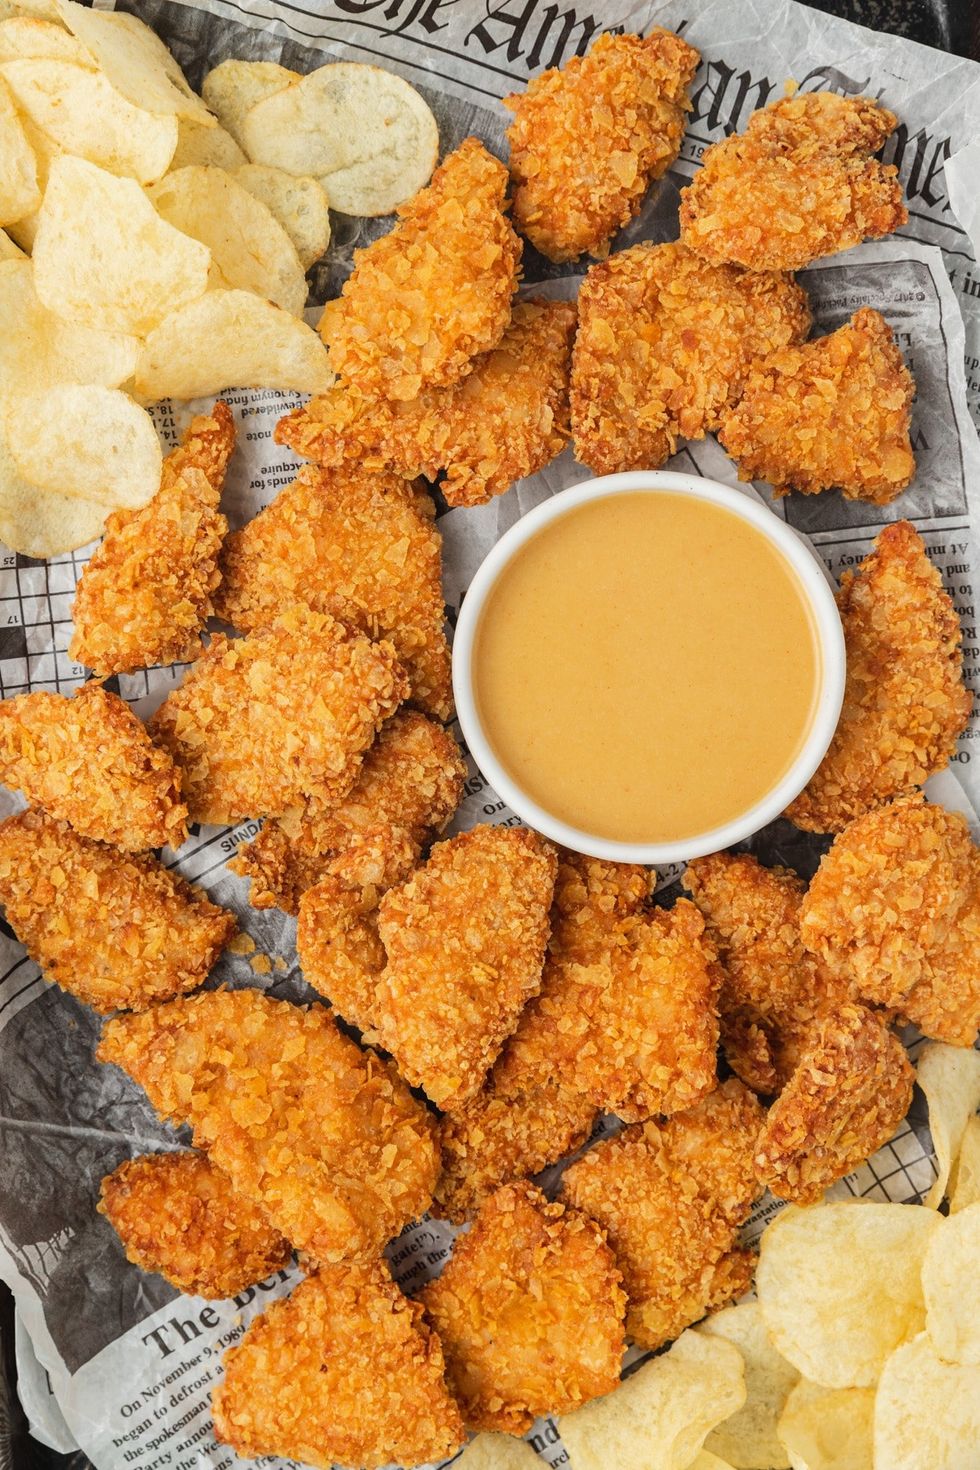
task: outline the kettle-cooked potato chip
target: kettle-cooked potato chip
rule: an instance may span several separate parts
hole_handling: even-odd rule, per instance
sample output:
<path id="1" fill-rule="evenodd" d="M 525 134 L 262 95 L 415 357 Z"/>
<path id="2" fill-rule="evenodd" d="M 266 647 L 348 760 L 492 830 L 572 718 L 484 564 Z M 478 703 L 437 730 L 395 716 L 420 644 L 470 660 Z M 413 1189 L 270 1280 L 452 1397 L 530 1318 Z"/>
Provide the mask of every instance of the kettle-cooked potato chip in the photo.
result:
<path id="1" fill-rule="evenodd" d="M 929 1126 L 937 1161 L 938 1175 L 923 1203 L 930 1207 L 937 1208 L 944 1197 L 954 1163 L 960 1148 L 968 1122 L 980 1106 L 980 1053 L 970 1048 L 956 1047 L 940 1042 L 929 1042 L 921 1051 L 916 1067 L 916 1080 L 926 1097 L 929 1113 Z"/>
<path id="2" fill-rule="evenodd" d="M 926 1307 L 926 1328 L 935 1352 L 943 1361 L 980 1366 L 980 1204 L 973 1204 L 943 1220 L 931 1239 L 923 1260 L 922 1281 Z"/>
<path id="3" fill-rule="evenodd" d="M 137 338 L 120 334 L 110 334 L 67 320 L 48 310 L 39 300 L 34 289 L 32 262 L 19 251 L 16 259 L 0 261 L 0 320 L 5 325 L 0 337 L 0 394 L 41 390 L 59 383 L 94 384 L 116 388 L 133 377 L 140 345 Z"/>
<path id="4" fill-rule="evenodd" d="M 737 1470 L 757 1470 L 760 1465 L 772 1470 L 789 1470 L 790 1462 L 777 1433 L 777 1424 L 789 1393 L 799 1379 L 799 1372 L 776 1349 L 772 1342 L 758 1301 L 748 1301 L 718 1311 L 696 1327 L 695 1331 L 722 1338 L 734 1344 L 742 1354 L 745 1365 L 746 1401 L 742 1408 L 711 1432 L 706 1441 L 706 1448 L 721 1456 Z"/>
<path id="5" fill-rule="evenodd" d="M 0 422 L 0 540 L 12 550 L 31 557 L 41 559 L 79 549 L 100 536 L 111 507 L 41 490 L 27 482 L 18 472 L 10 456 Z"/>
<path id="6" fill-rule="evenodd" d="M 980 1203 L 980 1116 L 973 1116 L 968 1121 L 954 1166 L 949 1188 L 949 1210 L 951 1215 L 973 1204 Z"/>
<path id="7" fill-rule="evenodd" d="M 330 239 L 329 211 L 327 195 L 315 178 L 291 175 L 275 167 L 248 163 L 235 171 L 235 178 L 268 208 L 289 235 L 305 271 L 324 254 Z"/>
<path id="8" fill-rule="evenodd" d="M 542 1470 L 542 1462 L 526 1440 L 514 1438 L 506 1433 L 479 1433 L 466 1447 L 456 1464 L 459 1470 Z"/>
<path id="9" fill-rule="evenodd" d="M 230 59 L 221 63 L 208 74 L 202 86 L 203 99 L 222 125 L 243 149 L 242 125 L 245 115 L 257 102 L 297 80 L 301 74 L 270 61 L 254 61 Z"/>
<path id="10" fill-rule="evenodd" d="M 0 230 L 0 263 L 9 260 L 22 260 L 26 259 L 25 253 L 20 248 L 5 231 Z"/>
<path id="11" fill-rule="evenodd" d="M 873 1388 L 827 1389 L 803 1379 L 791 1392 L 779 1423 L 779 1435 L 788 1455 L 792 1470 L 873 1470 L 873 1420 L 875 1393 Z"/>
<path id="12" fill-rule="evenodd" d="M 151 112 L 175 115 L 195 119 L 205 126 L 212 126 L 213 119 L 203 101 L 190 89 L 174 57 L 152 30 L 136 17 L 123 12 L 98 11 L 70 0 L 56 0 L 58 13 L 68 28 L 91 55 L 110 83 L 133 104 Z"/>
<path id="13" fill-rule="evenodd" d="M 874 1413 L 874 1464 L 877 1470 L 967 1470 L 977 1463 L 977 1450 L 980 1445 L 980 1366 L 946 1364 L 937 1357 L 926 1332 L 897 1348 L 885 1363 L 877 1389 Z"/>
<path id="14" fill-rule="evenodd" d="M 178 136 L 176 149 L 170 164 L 170 171 L 194 165 L 221 167 L 233 172 L 246 163 L 246 157 L 233 137 L 219 124 L 212 127 L 203 127 L 198 123 L 183 118 L 178 120 Z"/>
<path id="15" fill-rule="evenodd" d="M 11 224 L 36 210 L 41 202 L 41 189 L 39 185 L 36 159 L 6 82 L 0 77 L 0 226 Z"/>
<path id="16" fill-rule="evenodd" d="M 690 1466 L 690 1470 L 735 1470 L 730 1464 L 709 1451 L 702 1450 Z"/>
<path id="17" fill-rule="evenodd" d="M 92 67 L 93 59 L 83 46 L 61 24 L 34 16 L 14 15 L 0 21 L 0 60 L 13 60 L 25 58 L 57 59 L 77 62 Z"/>
<path id="18" fill-rule="evenodd" d="M 94 385 L 57 385 L 42 392 L 8 396 L 4 406 L 4 430 L 11 458 L 20 476 L 38 488 L 115 508 L 137 508 L 147 503 L 159 489 L 162 461 L 161 445 L 150 416 L 122 390 Z"/>

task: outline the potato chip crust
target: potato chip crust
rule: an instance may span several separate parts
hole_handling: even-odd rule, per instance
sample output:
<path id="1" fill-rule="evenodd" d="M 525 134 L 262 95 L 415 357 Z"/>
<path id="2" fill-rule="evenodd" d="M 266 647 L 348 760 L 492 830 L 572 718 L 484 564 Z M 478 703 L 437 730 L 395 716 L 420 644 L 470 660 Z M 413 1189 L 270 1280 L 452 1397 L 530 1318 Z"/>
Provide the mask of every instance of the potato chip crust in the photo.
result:
<path id="1" fill-rule="evenodd" d="M 98 1210 L 110 1221 L 125 1249 L 127 1258 L 143 1271 L 160 1274 L 181 1292 L 213 1299 L 230 1298 L 285 1266 L 292 1255 L 290 1244 L 270 1226 L 260 1208 L 236 1191 L 228 1178 L 199 1153 L 146 1154 L 123 1162 L 102 1181 Z"/>
<path id="2" fill-rule="evenodd" d="M 679 151 L 690 101 L 687 90 L 701 58 L 697 51 L 674 33 L 657 27 L 647 35 L 600 33 L 584 57 L 574 56 L 564 67 L 547 69 L 529 83 L 526 91 L 502 99 L 515 116 L 508 130 L 515 225 L 540 252 L 555 262 L 573 259 L 584 252 L 605 255 L 611 236 L 638 212 L 650 184 L 666 173 Z"/>
<path id="3" fill-rule="evenodd" d="M 212 1393 L 215 1435 L 245 1457 L 276 1455 L 328 1470 L 337 1463 L 374 1470 L 395 1461 L 404 1466 L 441 1460 L 461 1447 L 465 1438 L 459 1411 L 445 1385 L 443 1352 L 437 1335 L 426 1325 L 421 1306 L 402 1296 L 383 1261 L 324 1267 L 251 1323 L 241 1342 L 224 1356 L 225 1379 Z"/>
<path id="4" fill-rule="evenodd" d="M 378 906 L 381 896 L 376 886 L 348 887 L 340 878 L 329 874 L 301 895 L 296 949 L 305 980 L 329 1001 L 338 1014 L 364 1032 L 369 1032 L 376 1022 L 378 984 L 386 963 L 385 950 L 378 931 Z"/>
<path id="5" fill-rule="evenodd" d="M 561 1204 L 549 1204 L 542 1193 L 528 1182 L 502 1186 L 483 1206 L 469 1232 L 457 1238 L 453 1254 L 439 1279 L 424 1287 L 420 1298 L 442 1341 L 447 1363 L 447 1378 L 469 1428 L 523 1434 L 539 1414 L 565 1412 L 617 1387 L 624 1344 L 623 1318 L 626 1301 L 621 1276 L 603 1229 L 585 1214 Z"/>

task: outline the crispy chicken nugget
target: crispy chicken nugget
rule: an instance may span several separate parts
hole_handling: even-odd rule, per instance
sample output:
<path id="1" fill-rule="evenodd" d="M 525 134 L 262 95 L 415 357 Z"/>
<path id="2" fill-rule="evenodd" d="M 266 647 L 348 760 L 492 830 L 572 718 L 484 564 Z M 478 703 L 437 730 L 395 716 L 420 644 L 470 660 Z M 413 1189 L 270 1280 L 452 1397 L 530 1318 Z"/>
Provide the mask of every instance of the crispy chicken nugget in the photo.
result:
<path id="1" fill-rule="evenodd" d="M 331 472 L 308 467 L 245 527 L 227 537 L 221 563 L 223 581 L 215 597 L 216 614 L 244 633 L 264 628 L 284 609 L 298 604 L 335 617 L 375 639 L 388 638 L 410 678 L 412 699 L 427 712 L 446 720 L 452 712 L 450 656 L 444 630 L 445 612 L 441 583 L 441 537 L 434 524 L 432 502 L 396 475 L 371 473 L 357 465 Z"/>
<path id="2" fill-rule="evenodd" d="M 142 1014 L 116 1017 L 105 1024 L 97 1058 L 117 1064 L 145 1089 L 160 1115 L 192 1126 L 195 1142 L 231 1180 L 237 1191 L 259 1204 L 272 1225 L 317 1263 L 371 1256 L 428 1206 L 439 1168 L 431 1115 L 411 1095 L 392 1068 L 342 1035 L 326 1007 L 300 1008 L 251 990 L 207 992 L 170 1002 Z"/>
<path id="3" fill-rule="evenodd" d="M 33 809 L 0 823 L 0 898 L 12 930 L 48 979 L 104 1014 L 118 1009 L 139 1010 L 199 988 L 238 927 L 233 914 L 211 903 L 203 893 L 148 854 L 128 854 L 79 836 L 73 829 Z"/>
<path id="4" fill-rule="evenodd" d="M 572 428 L 577 458 L 601 474 L 659 466 L 676 450 L 678 438 L 699 439 L 719 426 L 723 413 L 734 405 L 753 361 L 777 349 L 804 341 L 812 321 L 805 291 L 784 274 L 744 272 L 730 266 L 710 266 L 679 243 L 635 246 L 590 269 L 579 293 L 579 327 L 574 348 L 571 389 Z"/>
<path id="5" fill-rule="evenodd" d="M 305 980 L 329 1001 L 338 1014 L 364 1032 L 370 1032 L 377 1020 L 377 986 L 387 960 L 378 930 L 378 906 L 381 895 L 374 885 L 354 889 L 332 874 L 327 876 L 303 893 L 300 903 L 297 937 L 298 956 Z"/>
<path id="6" fill-rule="evenodd" d="M 442 162 L 427 187 L 397 209 L 398 222 L 391 232 L 354 254 L 354 269 L 338 298 L 326 304 L 318 327 L 335 372 L 367 394 L 402 401 L 414 400 L 425 386 L 447 386 L 468 373 L 473 357 L 496 346 L 509 323 L 522 246 L 504 212 L 508 171 L 475 137 L 468 138 Z"/>
<path id="7" fill-rule="evenodd" d="M 829 750 L 806 788 L 785 813 L 799 827 L 807 831 L 840 832 L 851 821 L 899 795 L 908 794 L 947 765 L 970 715 L 973 699 L 963 680 L 960 623 L 952 602 L 918 532 L 908 521 L 887 525 L 858 569 L 843 573 L 838 599 L 846 647 L 846 682 L 841 716 Z"/>
<path id="8" fill-rule="evenodd" d="M 731 1078 L 691 1109 L 665 1120 L 633 1125 L 614 1138 L 600 1143 L 564 1172 L 561 1196 L 604 1226 L 623 1275 L 629 1301 L 626 1333 L 643 1348 L 657 1349 L 701 1317 L 743 1294 L 751 1284 L 755 1255 L 737 1246 L 738 1232 L 764 1188 L 757 1179 L 753 1163 L 755 1145 L 765 1114 L 756 1099 L 739 1081 Z"/>
<path id="9" fill-rule="evenodd" d="M 503 1186 L 485 1203 L 469 1232 L 457 1238 L 452 1256 L 440 1277 L 425 1288 L 420 1297 L 443 1343 L 450 1387 L 460 1404 L 467 1427 L 523 1435 L 539 1414 L 568 1411 L 617 1387 L 624 1344 L 623 1318 L 626 1304 L 622 1278 L 602 1227 L 576 1209 L 549 1203 L 538 1189 L 526 1182 Z"/>
<path id="10" fill-rule="evenodd" d="M 164 460 L 160 490 L 150 503 L 138 511 L 116 511 L 107 521 L 105 535 L 78 582 L 73 610 L 75 628 L 68 655 L 103 676 L 195 658 L 200 650 L 200 635 L 212 610 L 212 595 L 218 583 L 217 558 L 228 523 L 217 511 L 226 468 L 235 444 L 234 420 L 228 405 L 218 400 L 210 414 L 194 417 L 185 434 L 182 445 Z"/>
<path id="11" fill-rule="evenodd" d="M 170 753 L 154 744 L 140 720 L 121 698 L 93 681 L 78 688 L 71 696 L 41 691 L 0 701 L 0 779 L 55 819 L 67 822 L 80 834 L 131 852 L 168 845 L 178 848 L 186 838 L 188 809 L 181 800 L 181 782 Z"/>
<path id="12" fill-rule="evenodd" d="M 283 418 L 276 427 L 276 440 L 325 466 L 338 466 L 353 458 L 372 470 L 390 469 L 410 479 L 422 475 L 433 481 L 443 469 L 447 473 L 439 486 L 449 506 L 481 504 L 506 491 L 518 479 L 539 472 L 563 449 L 568 437 L 568 383 L 576 310 L 574 303 L 534 298 L 514 304 L 513 319 L 496 347 L 474 359 L 466 378 L 447 388 L 425 388 L 410 402 L 396 402 L 365 395 L 352 386 L 340 383 Z"/>
<path id="13" fill-rule="evenodd" d="M 915 796 L 899 800 L 848 825 L 825 856 L 802 904 L 801 923 L 802 940 L 830 972 L 853 985 L 862 999 L 897 1010 L 928 1036 L 954 1045 L 973 1046 L 980 1023 L 980 852 L 973 844 L 965 818 Z"/>
<path id="14" fill-rule="evenodd" d="M 384 1261 L 324 1267 L 251 1323 L 240 1343 L 224 1356 L 225 1379 L 212 1393 L 215 1435 L 245 1457 L 276 1455 L 326 1470 L 338 1464 L 374 1469 L 395 1462 L 405 1467 L 444 1459 L 462 1446 L 465 1436 L 459 1412 L 445 1385 L 443 1351 L 437 1336 L 426 1324 L 421 1306 L 401 1295 Z"/>
<path id="15" fill-rule="evenodd" d="M 129 1260 L 143 1271 L 160 1274 L 180 1291 L 205 1298 L 230 1298 L 285 1266 L 293 1253 L 288 1242 L 269 1224 L 260 1208 L 236 1191 L 229 1179 L 200 1154 L 189 1152 L 147 1154 L 125 1161 L 102 1181 L 98 1211 L 109 1220 L 121 1240 Z"/>
<path id="16" fill-rule="evenodd" d="M 793 490 L 812 495 L 837 486 L 846 498 L 885 506 L 910 484 L 916 470 L 910 438 L 910 417 L 915 384 L 896 344 L 893 331 L 877 311 L 862 307 L 838 330 L 814 341 L 777 350 L 749 371 L 740 400 L 723 416 L 718 439 L 737 464 L 740 480 L 768 480 L 777 496 Z"/>
<path id="17" fill-rule="evenodd" d="M 270 619 L 265 628 L 237 641 L 216 633 L 206 651 L 153 715 L 149 728 L 180 768 L 192 820 L 207 823 L 232 823 L 247 817 L 278 816 L 312 796 L 325 801 L 343 799 L 357 779 L 363 757 L 378 730 L 408 692 L 408 682 L 389 642 L 374 643 L 325 614 L 297 605 Z"/>
<path id="18" fill-rule="evenodd" d="M 902 1044 L 879 1016 L 862 1006 L 848 1002 L 818 1020 L 797 1067 L 770 1110 L 756 1145 L 755 1166 L 760 1178 L 776 1197 L 804 1205 L 818 1202 L 828 1187 L 867 1159 L 892 1137 L 910 1107 L 915 1073 Z"/>
<path id="19" fill-rule="evenodd" d="M 687 90 L 701 59 L 697 51 L 678 36 L 659 27 L 647 35 L 599 33 L 586 55 L 573 57 L 563 68 L 550 68 L 530 81 L 525 92 L 506 97 L 503 104 L 515 114 L 508 131 L 515 224 L 539 251 L 553 261 L 571 260 L 585 252 L 604 256 L 612 235 L 638 212 L 650 184 L 662 176 L 678 156 L 690 102 Z"/>
<path id="20" fill-rule="evenodd" d="M 744 135 L 731 136 L 707 148 L 693 182 L 682 191 L 680 212 L 681 240 L 713 264 L 732 263 L 754 270 L 799 270 L 813 260 L 889 234 L 908 221 L 896 168 L 873 159 L 897 125 L 897 117 L 871 99 L 818 92 L 787 97 L 751 115 Z"/>

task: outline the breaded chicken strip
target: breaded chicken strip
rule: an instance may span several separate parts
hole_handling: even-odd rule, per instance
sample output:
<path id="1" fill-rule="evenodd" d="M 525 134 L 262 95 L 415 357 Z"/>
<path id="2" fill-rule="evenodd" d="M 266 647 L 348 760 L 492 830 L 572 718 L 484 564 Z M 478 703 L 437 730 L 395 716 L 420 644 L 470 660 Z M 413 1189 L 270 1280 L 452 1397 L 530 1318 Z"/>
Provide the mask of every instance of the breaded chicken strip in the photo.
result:
<path id="1" fill-rule="evenodd" d="M 778 497 L 794 490 L 810 495 L 838 487 L 846 498 L 885 506 L 910 484 L 916 469 L 910 438 L 911 405 L 916 387 L 888 324 L 879 313 L 865 306 L 835 332 L 806 344 L 779 349 L 749 371 L 740 400 L 722 419 L 718 439 L 737 464 L 740 480 L 768 480 Z"/>
<path id="2" fill-rule="evenodd" d="M 109 1220 L 121 1240 L 129 1260 L 143 1271 L 160 1274 L 180 1291 L 205 1298 L 229 1298 L 278 1271 L 289 1262 L 293 1250 L 254 1203 L 236 1191 L 228 1178 L 199 1153 L 189 1152 L 147 1154 L 125 1161 L 102 1181 L 98 1211 Z"/>
<path id="3" fill-rule="evenodd" d="M 406 1467 L 445 1459 L 462 1445 L 465 1436 L 458 1408 L 445 1387 L 443 1350 L 418 1304 L 405 1298 L 392 1280 L 385 1261 L 323 1268 L 253 1321 L 239 1344 L 224 1355 L 225 1379 L 212 1393 L 215 1435 L 245 1458 L 272 1455 L 327 1470 L 338 1464 L 374 1469 L 395 1462 Z"/>
<path id="4" fill-rule="evenodd" d="M 641 1347 L 653 1349 L 678 1336 L 685 1327 L 744 1293 L 751 1284 L 755 1255 L 737 1246 L 738 1231 L 763 1190 L 754 1173 L 753 1152 L 765 1114 L 752 1094 L 732 1078 L 691 1109 L 664 1120 L 631 1126 L 615 1138 L 599 1143 L 564 1173 L 561 1196 L 604 1226 L 624 1278 L 629 1301 L 626 1332 Z"/>
<path id="5" fill-rule="evenodd" d="M 693 182 L 681 193 L 681 240 L 711 263 L 733 263 L 754 270 L 799 270 L 816 259 L 889 234 L 908 221 L 896 168 L 873 159 L 897 125 L 896 116 L 871 99 L 818 92 L 787 97 L 751 114 L 744 135 L 731 136 L 707 148 Z"/>
<path id="6" fill-rule="evenodd" d="M 389 642 L 373 643 L 327 615 L 297 605 L 270 619 L 265 629 L 238 641 L 214 634 L 210 646 L 151 718 L 149 728 L 180 768 L 192 821 L 229 824 L 246 817 L 277 816 L 311 796 L 325 802 L 342 799 L 351 789 L 376 732 L 407 694 L 407 680 Z"/>
<path id="7" fill-rule="evenodd" d="M 851 983 L 863 1000 L 897 1010 L 928 1036 L 953 1045 L 973 1046 L 980 1023 L 980 851 L 974 846 L 965 817 L 924 801 L 917 793 L 852 822 L 836 839 L 812 881 L 801 910 L 802 940 L 830 972 Z"/>
<path id="8" fill-rule="evenodd" d="M 518 1183 L 501 1187 L 484 1205 L 469 1232 L 457 1238 L 452 1256 L 440 1277 L 425 1288 L 420 1297 L 443 1343 L 450 1387 L 461 1406 L 466 1427 L 523 1434 L 539 1414 L 568 1411 L 614 1389 L 618 1384 L 624 1344 L 623 1318 L 626 1304 L 621 1275 L 602 1228 L 584 1213 L 549 1202 L 532 1184 Z"/>
<path id="9" fill-rule="evenodd" d="M 297 952 L 305 980 L 330 1002 L 337 1013 L 364 1032 L 371 1032 L 376 1022 L 378 984 L 387 960 L 378 930 L 378 906 L 381 896 L 376 886 L 350 887 L 337 877 L 329 874 L 303 893 L 299 906 Z"/>
<path id="10" fill-rule="evenodd" d="M 508 171 L 475 137 L 468 138 L 442 162 L 427 187 L 397 209 L 398 222 L 391 232 L 354 254 L 354 268 L 339 297 L 326 304 L 318 327 L 334 371 L 366 394 L 402 401 L 415 399 L 424 387 L 449 385 L 468 373 L 473 357 L 496 346 L 511 318 L 511 299 L 517 283 L 521 244 L 504 212 Z"/>
<path id="11" fill-rule="evenodd" d="M 567 442 L 569 365 L 576 318 L 574 303 L 533 298 L 515 304 L 511 322 L 496 348 L 475 358 L 465 378 L 448 388 L 426 388 L 409 403 L 366 396 L 351 385 L 340 383 L 278 421 L 276 440 L 325 466 L 336 467 L 353 458 L 371 470 L 391 469 L 410 479 L 422 475 L 433 481 L 443 469 L 447 473 L 439 486 L 449 506 L 481 504 L 506 491 L 516 480 L 538 472 L 554 459 Z"/>
<path id="12" fill-rule="evenodd" d="M 915 1073 L 902 1044 L 879 1016 L 862 1006 L 848 1002 L 817 1021 L 795 1071 L 769 1112 L 756 1145 L 755 1166 L 760 1178 L 776 1197 L 804 1205 L 818 1202 L 827 1188 L 866 1160 L 893 1136 L 910 1106 Z"/>
<path id="13" fill-rule="evenodd" d="M 170 753 L 154 744 L 140 720 L 123 699 L 92 681 L 68 696 L 43 690 L 0 701 L 0 779 L 56 820 L 65 821 L 80 834 L 132 853 L 166 845 L 178 848 L 186 838 L 188 809 L 181 799 L 181 782 Z"/>
<path id="14" fill-rule="evenodd" d="M 657 27 L 647 35 L 599 33 L 585 56 L 575 56 L 561 68 L 550 68 L 530 81 L 525 92 L 503 98 L 515 117 L 508 130 L 515 224 L 539 251 L 553 261 L 566 261 L 588 252 L 599 257 L 607 252 L 611 237 L 639 211 L 649 185 L 663 175 L 678 156 L 690 102 L 687 90 L 700 61 L 700 54 L 677 35 Z"/>
<path id="15" fill-rule="evenodd" d="M 731 1068 L 754 1092 L 776 1094 L 797 1066 L 803 1044 L 816 1019 L 845 999 L 852 990 L 848 980 L 804 950 L 800 934 L 800 908 L 807 885 L 788 868 L 763 868 L 753 856 L 719 853 L 692 861 L 681 880 L 706 918 L 708 936 L 718 954 L 724 974 L 719 1000 L 722 1045 Z"/>
<path id="16" fill-rule="evenodd" d="M 909 793 L 947 765 L 971 712 L 972 695 L 963 682 L 960 620 L 918 533 L 907 520 L 887 526 L 857 570 L 843 573 L 838 598 L 846 648 L 846 683 L 841 717 L 829 750 L 806 788 L 785 813 L 799 827 L 807 831 L 839 832 L 853 819 L 900 795 Z"/>
<path id="17" fill-rule="evenodd" d="M 441 537 L 433 522 L 432 501 L 395 475 L 371 473 L 353 465 L 331 472 L 308 467 L 247 525 L 227 538 L 221 560 L 222 584 L 214 598 L 217 615 L 245 633 L 264 628 L 285 608 L 301 605 L 337 618 L 374 639 L 388 639 L 409 676 L 412 698 L 424 711 L 446 720 L 452 713 L 450 657 L 444 629 L 445 613 L 441 582 Z"/>
<path id="18" fill-rule="evenodd" d="M 235 444 L 235 423 L 227 405 L 218 400 L 209 414 L 192 419 L 181 446 L 164 460 L 160 490 L 147 506 L 135 511 L 116 511 L 107 521 L 105 535 L 78 582 L 73 610 L 75 629 L 68 655 L 103 676 L 192 659 L 200 652 L 200 635 L 212 610 L 212 595 L 220 579 L 216 563 L 228 521 L 217 511 L 226 468 Z"/>
<path id="19" fill-rule="evenodd" d="M 601 474 L 659 466 L 676 450 L 678 438 L 697 439 L 718 428 L 723 413 L 734 405 L 753 360 L 806 338 L 811 319 L 806 294 L 790 277 L 774 273 L 748 273 L 729 266 L 709 266 L 680 244 L 637 245 L 590 269 L 579 293 L 579 326 L 573 355 L 571 409 L 576 458 Z"/>
<path id="20" fill-rule="evenodd" d="M 380 905 L 379 930 L 389 960 L 378 987 L 378 1035 L 382 1046 L 394 1056 L 402 1074 L 446 1112 L 456 1111 L 476 1096 L 527 1000 L 540 988 L 557 860 L 553 847 L 529 829 L 480 825 L 434 847 L 427 861 L 406 884 L 389 890 Z"/>
<path id="21" fill-rule="evenodd" d="M 211 903 L 204 893 L 161 864 L 152 854 L 128 854 L 82 837 L 65 824 L 30 809 L 0 823 L 0 896 L 9 926 L 48 979 L 104 1014 L 119 1009 L 139 1010 L 199 988 L 237 929 L 235 915 Z"/>
<path id="22" fill-rule="evenodd" d="M 432 1119 L 388 1065 L 341 1034 L 326 1007 L 301 1008 L 250 990 L 210 991 L 106 1022 L 97 1059 L 118 1065 L 143 1087 L 161 1116 L 192 1126 L 194 1141 L 231 1180 L 237 1191 L 260 1205 L 272 1225 L 317 1263 L 369 1257 L 428 1207 L 439 1167 Z"/>

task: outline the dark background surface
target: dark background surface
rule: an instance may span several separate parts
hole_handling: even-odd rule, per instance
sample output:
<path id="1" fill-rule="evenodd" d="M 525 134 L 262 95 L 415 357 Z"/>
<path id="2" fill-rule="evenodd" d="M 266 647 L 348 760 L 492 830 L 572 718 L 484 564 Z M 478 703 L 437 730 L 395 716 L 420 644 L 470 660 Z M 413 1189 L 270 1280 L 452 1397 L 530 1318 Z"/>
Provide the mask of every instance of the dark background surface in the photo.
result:
<path id="1" fill-rule="evenodd" d="M 906 36 L 926 44 L 980 61 L 980 0 L 808 0 L 812 7 L 867 26 Z M 10 1386 L 10 1464 L 17 1470 L 91 1470 L 91 1462 L 83 1455 L 60 1456 L 37 1443 L 28 1435 L 25 1419 L 16 1401 L 16 1377 L 13 1349 L 13 1315 L 12 1300 L 6 1287 L 0 1281 L 0 1368 Z M 3 1413 L 0 1405 L 0 1466 L 5 1465 Z"/>

